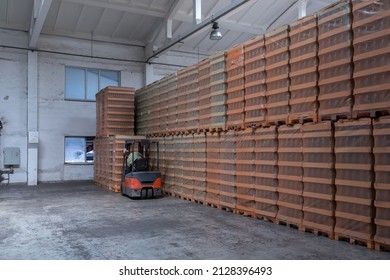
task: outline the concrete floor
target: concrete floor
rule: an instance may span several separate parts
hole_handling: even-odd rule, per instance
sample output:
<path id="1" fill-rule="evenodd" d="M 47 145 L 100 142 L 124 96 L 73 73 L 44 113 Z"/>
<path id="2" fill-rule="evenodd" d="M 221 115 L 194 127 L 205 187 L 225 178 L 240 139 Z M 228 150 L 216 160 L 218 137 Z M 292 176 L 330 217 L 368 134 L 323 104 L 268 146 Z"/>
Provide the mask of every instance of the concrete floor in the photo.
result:
<path id="1" fill-rule="evenodd" d="M 0 259 L 172 259 L 342 259 L 390 259 L 390 253 L 371 250 L 364 247 L 313 235 L 265 221 L 249 218 L 175 198 L 169 197 L 151 200 L 133 200 L 95 186 L 92 182 L 73 183 L 43 184 L 36 187 L 0 185 Z"/>

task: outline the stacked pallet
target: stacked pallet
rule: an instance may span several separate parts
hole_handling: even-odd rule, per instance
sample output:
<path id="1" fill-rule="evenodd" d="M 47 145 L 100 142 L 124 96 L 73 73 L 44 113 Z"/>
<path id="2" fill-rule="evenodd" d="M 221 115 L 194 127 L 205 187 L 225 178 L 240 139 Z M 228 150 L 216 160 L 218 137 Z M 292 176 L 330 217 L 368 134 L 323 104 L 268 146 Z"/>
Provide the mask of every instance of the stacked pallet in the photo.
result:
<path id="1" fill-rule="evenodd" d="M 245 64 L 245 105 L 244 109 L 245 113 L 245 127 L 256 126 L 260 126 L 265 122 L 266 108 L 266 85 L 265 81 L 266 77 L 265 66 L 265 44 L 263 35 L 251 39 L 244 44 Z"/>
<path id="2" fill-rule="evenodd" d="M 206 161 L 207 157 L 206 148 L 206 137 L 204 133 L 199 134 L 194 134 L 193 137 L 193 200 L 204 203 L 206 198 L 206 185 L 207 187 L 206 178 L 207 170 Z"/>
<path id="3" fill-rule="evenodd" d="M 278 207 L 278 211 L 276 219 L 276 223 L 285 223 L 300 228 L 302 223 L 303 213 L 302 209 L 303 205 L 303 184 L 302 180 L 303 172 L 302 136 L 301 125 L 288 126 L 284 125 L 279 127 L 278 132 L 278 173 L 277 177 L 279 182 L 278 187 L 278 194 L 279 194 L 277 203 Z"/>
<path id="4" fill-rule="evenodd" d="M 374 198 L 373 183 L 374 179 L 373 175 L 373 162 L 372 149 L 373 145 L 371 119 L 370 118 L 350 121 L 338 121 L 335 125 L 335 167 L 337 171 L 335 179 L 336 191 L 335 198 L 336 204 L 335 219 L 335 239 L 347 239 L 360 241 L 366 243 L 369 248 L 373 248 L 373 237 L 374 233 L 373 220 L 373 202 Z"/>
<path id="5" fill-rule="evenodd" d="M 155 135 L 159 135 L 160 133 L 160 81 L 155 81 L 155 82 L 151 84 L 150 93 L 149 91 L 148 96 L 150 107 L 150 119 L 147 121 L 150 123 L 151 127 L 151 134 Z"/>
<path id="6" fill-rule="evenodd" d="M 210 128 L 210 58 L 206 58 L 198 63 L 197 67 L 198 67 L 199 92 L 199 124 L 198 129 L 204 131 Z"/>
<path id="7" fill-rule="evenodd" d="M 136 130 L 136 134 L 139 135 L 147 135 L 151 134 L 151 126 L 150 121 L 148 121 L 150 118 L 150 104 L 149 97 L 148 93 L 150 89 L 150 85 L 136 91 L 135 96 L 135 108 Z"/>
<path id="8" fill-rule="evenodd" d="M 266 94 L 267 100 L 266 106 L 267 110 L 266 120 L 269 124 L 273 124 L 281 122 L 286 123 L 290 109 L 289 106 L 289 96 L 290 98 L 289 87 L 290 82 L 289 79 L 289 26 L 284 26 L 277 29 L 272 32 L 265 34 L 266 60 L 266 82 L 267 90 Z"/>
<path id="9" fill-rule="evenodd" d="M 255 181 L 254 185 L 255 191 L 255 202 L 254 213 L 256 217 L 269 219 L 273 222 L 276 217 L 278 210 L 277 202 L 278 198 L 278 194 L 277 190 L 278 186 L 277 176 L 278 172 L 278 157 L 277 153 L 278 147 L 277 129 L 275 125 L 267 128 L 259 128 L 254 131 L 255 149 Z"/>
<path id="10" fill-rule="evenodd" d="M 95 158 L 94 165 L 94 182 L 99 185 L 107 189 L 111 190 L 115 192 L 119 192 L 121 185 L 123 163 L 123 150 L 126 140 L 130 137 L 126 135 L 115 135 L 113 136 L 104 136 L 95 138 L 94 143 L 94 154 Z M 131 136 L 132 139 L 144 139 L 144 136 Z"/>
<path id="11" fill-rule="evenodd" d="M 165 134 L 168 130 L 168 103 L 169 83 L 170 79 L 169 78 L 165 78 L 160 80 L 160 88 L 159 103 L 158 107 L 159 109 L 159 113 L 160 121 L 159 119 L 160 124 L 158 132 L 159 135 L 165 135 Z"/>
<path id="12" fill-rule="evenodd" d="M 319 123 L 307 123 L 302 126 L 303 148 L 303 219 L 302 224 L 303 230 L 316 233 L 320 232 L 327 235 L 329 238 L 333 238 L 334 234 L 335 188 L 334 182 L 335 176 L 334 161 L 334 153 L 333 126 L 331 122 L 323 122 Z"/>
<path id="13" fill-rule="evenodd" d="M 226 72 L 226 61 L 225 63 L 226 54 L 224 51 L 217 52 L 210 56 L 210 124 L 209 131 L 218 130 L 226 130 L 226 108 L 227 110 L 226 101 L 227 97 L 226 93 L 227 87 L 226 81 L 227 77 Z"/>
<path id="14" fill-rule="evenodd" d="M 186 123 L 187 115 L 187 99 L 188 89 L 191 82 L 191 77 L 192 73 L 196 70 L 195 66 L 191 66 L 193 67 L 185 68 L 177 72 L 177 104 L 176 108 L 177 112 L 177 128 L 176 132 L 185 131 L 187 126 L 187 121 Z"/>
<path id="15" fill-rule="evenodd" d="M 355 85 L 353 93 L 354 98 L 353 113 L 354 117 L 370 116 L 373 117 L 384 113 L 389 115 L 390 105 L 390 51 L 389 53 L 390 43 L 389 29 L 390 23 L 390 2 L 386 0 L 371 1 L 355 0 L 353 3 L 353 25 L 352 25 L 354 37 L 353 43 L 354 51 L 353 62 L 354 60 L 354 69 L 353 76 Z"/>
<path id="16" fill-rule="evenodd" d="M 226 102 L 227 106 L 226 117 L 227 117 L 226 124 L 227 128 L 240 128 L 244 127 L 244 120 L 245 116 L 244 109 L 245 84 L 244 59 L 244 45 L 239 45 L 232 48 L 227 51 L 226 61 L 227 81 L 227 98 Z"/>
<path id="17" fill-rule="evenodd" d="M 198 70 L 196 65 L 192 65 L 183 69 L 178 72 L 177 81 L 177 123 L 177 132 L 186 131 L 196 131 L 199 125 L 199 95 L 198 74 Z"/>
<path id="18" fill-rule="evenodd" d="M 168 113 L 167 128 L 168 132 L 173 132 L 177 130 L 177 77 L 176 73 L 175 73 L 163 78 L 168 80 L 168 98 L 167 96 L 168 102 L 167 100 L 168 106 Z"/>
<path id="19" fill-rule="evenodd" d="M 228 210 L 232 212 L 236 209 L 236 138 L 235 131 L 230 130 L 226 132 L 221 132 L 220 137 L 220 171 L 220 190 L 219 194 L 220 198 L 220 207 Z"/>
<path id="20" fill-rule="evenodd" d="M 112 87 L 111 86 L 103 89 L 96 94 L 96 137 L 94 141 L 94 182 L 99 185 L 105 188 L 116 192 L 120 191 L 120 186 L 123 161 L 123 152 L 124 142 L 130 135 L 134 138 L 134 89 L 125 87 Z"/>
<path id="21" fill-rule="evenodd" d="M 254 134 L 253 130 L 249 128 L 249 129 L 238 131 L 236 137 L 236 181 L 237 179 L 236 186 L 236 212 L 252 216 L 254 216 L 255 202 L 255 156 L 254 149 L 255 147 Z"/>
<path id="22" fill-rule="evenodd" d="M 216 132 L 208 132 L 206 135 L 206 171 L 207 169 L 206 180 L 207 183 L 206 188 L 206 204 L 216 207 L 220 206 L 220 188 L 221 174 L 220 151 L 221 142 L 220 138 L 220 134 Z"/>
<path id="23" fill-rule="evenodd" d="M 177 150 L 175 136 L 164 136 L 164 150 L 165 180 L 162 181 L 164 191 L 172 195 L 180 195 L 176 187 L 176 173 L 178 164 L 177 163 Z"/>
<path id="24" fill-rule="evenodd" d="M 134 88 L 122 87 L 113 87 L 109 86 L 99 91 L 96 95 L 96 115 L 97 119 L 96 136 L 105 136 L 121 134 L 124 135 L 134 135 Z"/>
<path id="25" fill-rule="evenodd" d="M 375 159 L 375 164 L 374 168 L 375 174 L 375 182 L 374 186 L 375 192 L 375 199 L 374 203 L 376 211 L 375 221 L 376 229 L 376 233 L 374 239 L 377 249 L 381 249 L 381 247 L 390 248 L 390 148 L 390 117 L 382 117 L 374 121 L 373 133 L 374 137 L 374 143 L 375 143 L 373 151 Z"/>
<path id="26" fill-rule="evenodd" d="M 352 22 L 350 2 L 340 2 L 319 12 L 318 17 L 318 38 L 319 48 L 318 52 L 319 60 L 319 82 L 319 110 L 318 112 L 320 120 L 335 120 L 340 117 L 347 118 L 351 118 L 352 108 L 352 94 L 353 86 L 352 75 L 353 71 L 352 58 L 353 53 L 352 46 L 352 32 L 351 28 Z"/>
<path id="27" fill-rule="evenodd" d="M 194 175 L 193 171 L 194 167 L 194 150 L 193 135 L 183 135 L 179 143 L 180 147 L 179 167 L 182 171 L 182 179 L 181 177 L 182 189 L 181 194 L 184 198 L 192 200 L 194 199 Z"/>
<path id="28" fill-rule="evenodd" d="M 312 15 L 303 18 L 295 22 L 290 25 L 290 75 L 290 90 L 291 96 L 289 101 L 290 111 L 288 121 L 290 123 L 301 122 L 307 120 L 316 122 L 317 118 L 318 102 L 317 104 L 318 88 L 317 84 L 318 78 L 317 68 L 318 64 L 317 53 L 317 20 L 316 16 Z"/>

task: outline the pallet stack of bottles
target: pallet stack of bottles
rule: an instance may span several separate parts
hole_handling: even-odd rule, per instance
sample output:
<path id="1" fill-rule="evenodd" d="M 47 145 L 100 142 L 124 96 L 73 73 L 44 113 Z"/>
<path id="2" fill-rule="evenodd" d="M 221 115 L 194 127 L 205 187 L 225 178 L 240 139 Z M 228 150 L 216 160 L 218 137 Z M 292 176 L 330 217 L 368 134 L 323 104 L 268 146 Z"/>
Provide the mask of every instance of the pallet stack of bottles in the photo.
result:
<path id="1" fill-rule="evenodd" d="M 289 104 L 290 93 L 289 90 L 290 83 L 289 76 L 290 67 L 289 66 L 289 26 L 283 26 L 269 33 L 265 34 L 266 60 L 266 85 L 267 89 L 266 94 L 267 101 L 266 106 L 267 111 L 266 118 L 266 123 L 271 124 L 286 123 L 290 111 Z"/>
<path id="2" fill-rule="evenodd" d="M 125 139 L 134 135 L 134 121 L 135 111 L 134 96 L 135 92 L 134 88 L 122 87 L 107 87 L 96 93 L 96 137 L 94 141 L 94 182 L 104 188 L 112 190 L 116 192 L 120 191 L 120 185 L 123 159 L 122 152 L 124 145 Z"/>
<path id="3" fill-rule="evenodd" d="M 290 52 L 290 71 L 289 75 L 290 79 L 290 91 L 291 95 L 289 100 L 290 110 L 288 120 L 288 124 L 311 120 L 312 121 L 317 121 L 318 101 L 317 102 L 318 94 L 318 73 L 317 69 L 318 65 L 317 52 L 317 19 L 315 15 L 311 15 L 303 18 L 295 22 L 290 25 L 290 44 L 289 48 Z"/>
<path id="4" fill-rule="evenodd" d="M 264 36 L 258 36 L 250 40 L 244 44 L 244 50 L 245 58 L 244 56 L 245 70 L 245 94 L 244 98 L 245 104 L 244 110 L 245 114 L 245 127 L 261 126 L 265 122 L 266 110 L 266 90 L 265 51 L 265 45 Z"/>
<path id="5" fill-rule="evenodd" d="M 242 44 L 232 48 L 227 51 L 226 60 L 227 82 L 227 99 L 226 101 L 227 109 L 226 113 L 227 117 L 226 121 L 226 125 L 228 129 L 237 128 L 242 128 L 244 123 L 245 114 L 244 110 L 245 82 L 245 76 L 244 51 L 244 47 Z"/>
<path id="6" fill-rule="evenodd" d="M 334 239 L 363 244 L 369 248 L 390 249 L 390 175 L 389 147 L 390 143 L 390 117 L 389 102 L 390 98 L 389 83 L 390 78 L 388 49 L 390 45 L 388 33 L 390 4 L 383 0 L 344 0 L 299 20 L 224 51 L 216 53 L 194 65 L 180 71 L 159 81 L 159 97 L 155 98 L 153 87 L 149 86 L 137 91 L 137 129 L 150 137 L 160 137 L 162 145 L 162 169 L 165 177 L 164 188 L 167 193 L 239 214 L 262 218 Z M 155 117 L 148 116 L 156 101 L 168 105 L 159 111 L 160 131 L 153 125 Z M 144 122 L 149 117 L 149 124 Z"/>
<path id="7" fill-rule="evenodd" d="M 353 114 L 354 118 L 367 116 L 374 117 L 384 111 L 388 112 L 390 105 L 390 51 L 389 53 L 390 43 L 389 29 L 390 23 L 390 2 L 385 0 L 370 1 L 357 0 L 353 2 L 353 21 L 352 28 L 354 36 L 353 43 L 354 54 L 353 56 L 354 70 L 353 75 L 354 83 L 353 98 L 354 96 Z"/>
<path id="8" fill-rule="evenodd" d="M 319 108 L 318 112 L 320 120 L 335 120 L 339 117 L 350 118 L 352 111 L 352 94 L 353 86 L 352 77 L 353 69 L 352 58 L 353 54 L 352 41 L 353 36 L 351 27 L 352 25 L 351 6 L 349 2 L 344 1 L 335 4 L 331 7 L 323 10 L 318 13 L 318 41 L 319 47 L 318 51 L 319 63 L 318 69 L 319 75 Z"/>

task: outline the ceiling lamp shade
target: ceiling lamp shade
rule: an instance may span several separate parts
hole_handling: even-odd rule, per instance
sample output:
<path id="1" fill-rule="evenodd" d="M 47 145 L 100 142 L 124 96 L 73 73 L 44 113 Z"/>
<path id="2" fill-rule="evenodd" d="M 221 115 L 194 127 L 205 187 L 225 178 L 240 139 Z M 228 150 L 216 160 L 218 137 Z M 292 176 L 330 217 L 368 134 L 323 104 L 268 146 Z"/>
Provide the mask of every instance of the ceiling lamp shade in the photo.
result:
<path id="1" fill-rule="evenodd" d="M 220 40 L 222 37 L 222 35 L 220 31 L 218 30 L 219 28 L 218 22 L 213 22 L 212 29 L 213 29 L 210 34 L 210 40 Z"/>

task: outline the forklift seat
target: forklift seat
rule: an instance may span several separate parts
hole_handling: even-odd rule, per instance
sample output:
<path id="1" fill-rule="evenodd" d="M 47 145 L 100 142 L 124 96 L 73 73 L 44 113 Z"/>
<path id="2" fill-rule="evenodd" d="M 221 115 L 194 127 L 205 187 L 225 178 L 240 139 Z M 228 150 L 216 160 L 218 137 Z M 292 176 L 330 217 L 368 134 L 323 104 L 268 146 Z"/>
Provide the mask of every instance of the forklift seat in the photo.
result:
<path id="1" fill-rule="evenodd" d="M 139 158 L 135 160 L 133 164 L 134 168 L 134 171 L 147 171 L 148 166 L 148 162 L 147 159 L 143 158 Z"/>

